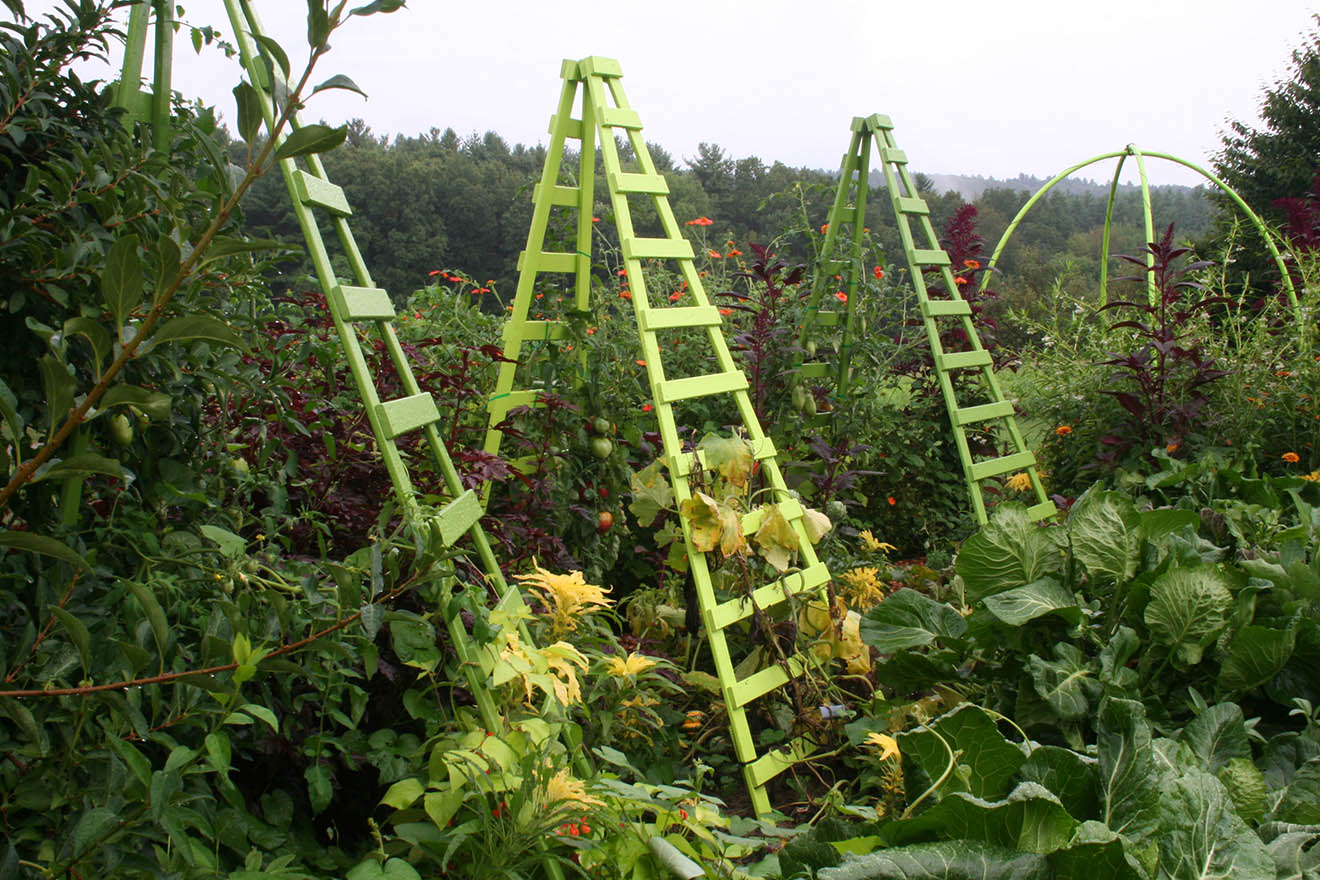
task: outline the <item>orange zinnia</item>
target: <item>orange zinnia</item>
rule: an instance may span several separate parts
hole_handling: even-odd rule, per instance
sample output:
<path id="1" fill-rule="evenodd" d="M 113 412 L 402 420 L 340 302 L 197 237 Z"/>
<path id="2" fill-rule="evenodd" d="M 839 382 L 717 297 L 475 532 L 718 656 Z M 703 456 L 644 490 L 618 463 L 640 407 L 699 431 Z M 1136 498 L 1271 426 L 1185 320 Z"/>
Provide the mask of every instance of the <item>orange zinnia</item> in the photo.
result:
<path id="1" fill-rule="evenodd" d="M 1068 425 L 1060 425 L 1055 428 L 1055 434 L 1058 436 L 1066 436 L 1072 433 L 1073 429 Z"/>
<path id="2" fill-rule="evenodd" d="M 1295 463 L 1299 462 L 1299 455 L 1294 452 L 1290 451 L 1282 454 L 1281 458 L 1286 462 L 1291 463 Z"/>

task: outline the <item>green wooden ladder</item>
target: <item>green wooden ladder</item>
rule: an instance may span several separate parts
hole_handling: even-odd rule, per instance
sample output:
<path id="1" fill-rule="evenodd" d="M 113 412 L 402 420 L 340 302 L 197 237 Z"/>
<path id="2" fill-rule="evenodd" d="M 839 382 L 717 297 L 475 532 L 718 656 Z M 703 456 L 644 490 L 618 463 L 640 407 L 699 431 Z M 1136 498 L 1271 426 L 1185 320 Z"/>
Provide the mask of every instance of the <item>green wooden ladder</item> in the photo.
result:
<path id="1" fill-rule="evenodd" d="M 725 631 L 754 614 L 754 606 L 768 610 L 796 598 L 821 596 L 830 572 L 816 557 L 803 523 L 803 507 L 788 494 L 770 439 L 766 437 L 751 404 L 747 379 L 734 363 L 723 334 L 721 312 L 708 300 L 690 243 L 683 237 L 668 200 L 668 186 L 649 155 L 639 115 L 630 107 L 623 90 L 619 63 L 603 57 L 563 62 L 561 98 L 550 124 L 550 143 L 542 175 L 534 191 L 535 206 L 526 245 L 519 262 L 519 281 L 504 337 L 504 356 L 524 362 L 502 368 L 489 404 L 490 424 L 485 450 L 495 453 L 501 444 L 497 426 L 513 406 L 536 404 L 536 388 L 514 388 L 518 366 L 525 370 L 533 350 L 525 346 L 531 341 L 551 343 L 565 335 L 563 320 L 528 320 L 539 276 L 549 273 L 574 276 L 573 308 L 583 312 L 590 307 L 593 187 L 597 150 L 602 161 L 655 412 L 662 437 L 664 459 L 678 503 L 692 497 L 690 478 L 706 466 L 702 455 L 685 451 L 678 433 L 676 410 L 695 398 L 731 394 L 762 475 L 797 536 L 800 569 L 752 590 L 750 598 L 718 600 L 705 553 L 694 548 L 689 523 L 681 523 L 701 615 L 728 715 L 732 741 L 757 814 L 771 812 L 766 783 L 817 749 L 807 738 L 798 738 L 783 748 L 758 755 L 748 719 L 748 706 L 800 676 L 813 662 L 805 652 L 739 677 Z M 717 371 L 704 375 L 668 376 L 663 365 L 661 334 L 704 330 Z M 667 296 L 650 297 L 646 273 L 666 264 L 676 267 L 692 297 L 693 305 L 670 305 Z M 552 206 L 576 210 L 576 236 L 572 251 L 545 251 L 545 237 Z M 628 197 L 650 197 L 664 235 L 648 238 L 635 233 Z M 580 145 L 575 185 L 558 183 L 566 142 L 571 139 Z M 626 136 L 635 158 L 636 170 L 623 170 L 615 135 Z M 745 534 L 758 526 L 758 513 L 743 519 Z M 581 94 L 581 118 L 571 116 Z"/>
<path id="2" fill-rule="evenodd" d="M 886 115 L 853 118 L 850 149 L 844 156 L 840 181 L 818 267 L 812 303 L 820 300 L 822 277 L 827 283 L 844 270 L 849 271 L 848 304 L 838 370 L 841 387 L 846 380 L 851 343 L 852 313 L 857 286 L 872 143 L 883 174 L 930 348 L 937 380 L 946 406 L 977 522 L 988 522 L 983 483 L 1017 472 L 1027 473 L 1036 502 L 1028 508 L 1030 518 L 1039 521 L 1058 513 L 1045 491 L 1034 455 L 1026 446 L 1011 402 L 1005 399 L 993 370 L 991 353 L 983 348 L 973 321 L 971 304 L 961 297 L 947 252 L 942 249 L 903 152 L 895 145 L 892 122 Z M 967 340 L 964 350 L 946 352 L 941 337 L 941 323 L 957 321 Z M 1009 454 L 975 459 L 968 433 L 979 431 L 992 449 L 1009 448 Z M 840 249 L 833 239 L 851 224 L 851 257 L 845 261 L 831 257 Z M 954 376 L 961 371 L 979 371 L 981 382 L 955 384 Z M 936 296 L 927 282 L 928 270 L 937 271 L 944 295 Z M 977 402 L 960 400 L 958 390 L 976 389 L 984 396 Z M 804 321 L 803 338 L 810 327 Z"/>
<path id="3" fill-rule="evenodd" d="M 375 287 L 347 221 L 352 212 L 342 189 L 330 181 L 317 154 L 303 157 L 303 168 L 292 157 L 278 161 L 344 353 L 403 515 L 418 536 L 451 547 L 466 534 L 471 542 L 490 587 L 497 595 L 497 605 L 519 618 L 524 603 L 520 592 L 506 582 L 481 523 L 482 506 L 475 491 L 466 490 L 436 427 L 441 417 L 433 397 L 419 386 L 392 324 L 396 313 L 387 292 Z M 248 0 L 224 0 L 247 75 L 261 97 L 267 126 L 274 129 L 276 108 L 271 98 L 273 84 L 281 91 L 287 87 L 271 79 L 280 76 L 280 68 L 258 50 L 261 30 Z M 462 670 L 487 730 L 501 730 L 504 721 L 493 700 L 488 679 L 493 657 L 489 647 L 482 650 L 461 622 L 456 602 L 443 613 Z M 401 436 L 420 430 L 451 499 L 440 509 L 424 507 L 418 500 L 397 441 Z M 392 362 L 406 395 L 382 402 L 363 352 L 360 335 L 379 339 Z M 351 283 L 338 279 L 318 224 L 318 210 L 333 227 L 352 274 Z M 446 562 L 441 581 L 452 585 L 458 578 L 451 562 Z M 526 644 L 532 644 L 524 628 L 520 635 Z M 300 125 L 292 118 L 294 131 Z"/>

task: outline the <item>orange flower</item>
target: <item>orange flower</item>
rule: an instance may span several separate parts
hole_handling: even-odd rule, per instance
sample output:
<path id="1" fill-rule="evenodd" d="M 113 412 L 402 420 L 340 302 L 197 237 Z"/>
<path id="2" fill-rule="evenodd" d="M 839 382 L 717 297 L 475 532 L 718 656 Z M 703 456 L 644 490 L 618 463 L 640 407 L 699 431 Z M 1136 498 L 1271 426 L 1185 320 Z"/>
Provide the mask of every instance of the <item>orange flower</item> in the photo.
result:
<path id="1" fill-rule="evenodd" d="M 877 280 L 883 279 L 884 273 L 881 267 L 877 265 L 873 268 L 873 272 L 874 276 Z"/>
<path id="2" fill-rule="evenodd" d="M 709 251 L 709 257 L 713 259 L 719 259 L 723 256 L 717 251 L 713 249 Z"/>
<path id="3" fill-rule="evenodd" d="M 1179 440 L 1175 439 L 1166 444 L 1166 452 L 1170 454 L 1174 453 L 1180 448 L 1181 444 Z"/>
<path id="4" fill-rule="evenodd" d="M 1282 454 L 1282 460 L 1289 463 L 1295 463 L 1299 462 L 1299 455 L 1294 452 L 1290 451 Z"/>
<path id="5" fill-rule="evenodd" d="M 829 227 L 828 222 L 820 227 L 820 234 L 826 234 Z"/>
<path id="6" fill-rule="evenodd" d="M 743 252 L 735 248 L 727 252 L 726 256 L 731 257 L 742 256 Z"/>
<path id="7" fill-rule="evenodd" d="M 1291 376 L 1291 372 L 1286 370 L 1279 370 L 1275 372 L 1275 376 L 1282 378 L 1286 378 Z"/>
<path id="8" fill-rule="evenodd" d="M 621 299 L 632 300 L 632 295 L 629 290 L 623 290 L 619 295 Z"/>
<path id="9" fill-rule="evenodd" d="M 839 291 L 834 294 L 834 297 L 841 302 L 848 302 L 848 296 L 845 292 Z"/>
<path id="10" fill-rule="evenodd" d="M 639 359 L 634 362 L 638 365 L 644 367 L 646 366 L 646 361 L 642 359 Z"/>
<path id="11" fill-rule="evenodd" d="M 728 316 L 732 314 L 732 308 L 720 308 L 719 313 L 723 316 Z"/>
<path id="12" fill-rule="evenodd" d="M 592 216 L 591 221 L 592 223 L 596 223 L 600 222 L 601 218 L 596 216 Z"/>
<path id="13" fill-rule="evenodd" d="M 621 277 L 626 275 L 626 269 L 619 269 L 616 274 Z"/>
<path id="14" fill-rule="evenodd" d="M 707 217 L 703 216 L 687 221 L 686 225 L 693 226 L 712 226 L 714 221 Z"/>
<path id="15" fill-rule="evenodd" d="M 586 328 L 586 335 L 594 335 L 597 331 L 598 328 L 594 327 Z"/>
<path id="16" fill-rule="evenodd" d="M 1066 436 L 1071 434 L 1074 430 L 1068 425 L 1060 425 L 1055 428 L 1055 434 L 1058 436 Z"/>
<path id="17" fill-rule="evenodd" d="M 675 302 L 679 300 L 683 295 L 681 291 L 670 294 L 669 298 L 668 298 L 670 302 Z"/>
<path id="18" fill-rule="evenodd" d="M 887 499 L 889 506 L 896 506 L 897 502 L 894 496 L 888 496 Z"/>
<path id="19" fill-rule="evenodd" d="M 969 282 L 967 278 L 961 276 L 955 277 L 955 283 L 960 286 L 968 284 Z"/>
<path id="20" fill-rule="evenodd" d="M 972 259 L 964 260 L 964 267 L 972 269 L 979 269 L 982 265 L 976 260 Z"/>

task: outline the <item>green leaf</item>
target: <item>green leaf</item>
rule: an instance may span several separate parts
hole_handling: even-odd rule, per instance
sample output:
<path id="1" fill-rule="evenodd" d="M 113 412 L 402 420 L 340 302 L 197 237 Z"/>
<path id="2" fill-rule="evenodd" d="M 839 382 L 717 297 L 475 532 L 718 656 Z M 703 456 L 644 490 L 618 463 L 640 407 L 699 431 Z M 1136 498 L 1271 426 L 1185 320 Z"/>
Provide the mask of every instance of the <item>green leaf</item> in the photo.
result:
<path id="1" fill-rule="evenodd" d="M 92 571 L 91 566 L 77 553 L 56 539 L 27 532 L 0 530 L 0 546 L 53 557 L 69 563 L 88 572 Z"/>
<path id="2" fill-rule="evenodd" d="M 73 404 L 75 393 L 75 380 L 68 366 L 47 353 L 40 358 L 39 363 L 50 428 L 53 433 L 69 412 Z"/>
<path id="3" fill-rule="evenodd" d="M 1263 816 L 1269 791 L 1263 775 L 1248 757 L 1233 757 L 1216 772 L 1216 778 L 1223 784 L 1233 803 L 1235 810 L 1243 820 L 1252 823 L 1258 822 Z"/>
<path id="4" fill-rule="evenodd" d="M 329 770 L 324 764 L 316 763 L 306 768 L 304 775 L 308 785 L 308 795 L 314 814 L 318 815 L 328 807 L 333 797 L 333 788 Z"/>
<path id="5" fill-rule="evenodd" d="M 1282 630 L 1256 625 L 1242 627 L 1234 636 L 1220 667 L 1218 683 L 1226 692 L 1242 692 L 1269 682 L 1285 667 L 1295 648 L 1295 631 L 1291 628 Z"/>
<path id="6" fill-rule="evenodd" d="M 1289 782 L 1278 803 L 1272 811 L 1271 818 L 1277 821 L 1310 825 L 1320 825 L 1320 758 L 1312 758 L 1300 767 Z"/>
<path id="7" fill-rule="evenodd" d="M 221 554 L 225 557 L 232 560 L 244 555 L 248 542 L 243 538 L 223 528 L 209 524 L 199 525 L 199 531 L 206 537 L 218 545 Z"/>
<path id="8" fill-rule="evenodd" d="M 391 642 L 394 652 L 405 665 L 428 671 L 434 670 L 443 657 L 437 645 L 435 629 L 428 621 L 398 612 L 388 615 Z"/>
<path id="9" fill-rule="evenodd" d="M 272 38 L 263 34 L 255 36 L 264 52 L 276 63 L 286 80 L 290 75 L 290 64 L 287 55 L 281 46 Z"/>
<path id="10" fill-rule="evenodd" d="M 369 859 L 360 863 L 346 873 L 346 880 L 421 880 L 421 876 L 405 860 L 398 858 L 390 858 L 382 864 L 374 859 Z"/>
<path id="11" fill-rule="evenodd" d="M 1037 745 L 1019 770 L 1018 777 L 1021 781 L 1035 782 L 1052 792 L 1072 816 L 1079 818 L 1095 815 L 1098 809 L 1098 765 L 1095 759 L 1059 746 Z"/>
<path id="12" fill-rule="evenodd" d="M 355 8 L 351 11 L 350 15 L 364 16 L 379 13 L 391 13 L 405 7 L 405 0 L 376 0 L 367 5 Z"/>
<path id="13" fill-rule="evenodd" d="M 1199 878 L 1232 878 L 1236 880 L 1275 880 L 1276 874 L 1273 861 L 1261 840 L 1238 815 L 1222 784 L 1213 776 L 1197 768 L 1191 768 L 1175 779 L 1161 794 L 1161 803 L 1165 816 L 1165 832 L 1159 836 L 1159 876 L 1177 880 Z"/>
<path id="14" fill-rule="evenodd" d="M 974 841 L 960 840 L 918 844 L 884 849 L 848 860 L 838 867 L 821 869 L 817 874 L 818 880 L 1050 880 L 1051 872 L 1045 857 L 1039 854 L 1018 852 L 1007 848 Z"/>
<path id="15" fill-rule="evenodd" d="M 276 717 L 272 711 L 264 706 L 257 704 L 249 703 L 239 707 L 239 710 L 267 724 L 273 732 L 279 733 L 279 726 Z"/>
<path id="16" fill-rule="evenodd" d="M 425 787 L 421 781 L 413 776 L 393 783 L 379 802 L 398 810 L 405 809 L 412 806 L 425 791 Z"/>
<path id="17" fill-rule="evenodd" d="M 662 472 L 663 466 L 662 462 L 656 461 L 641 471 L 630 473 L 629 479 L 632 496 L 629 509 L 637 519 L 640 526 L 650 527 L 660 512 L 671 507 L 674 502 L 674 495 L 671 485 Z"/>
<path id="18" fill-rule="evenodd" d="M 1055 880 L 1091 880 L 1102 877 L 1106 880 L 1146 880 L 1146 874 L 1140 870 L 1137 862 L 1126 853 L 1122 839 L 1101 823 L 1092 820 L 1081 823 L 1066 848 L 1056 851 L 1048 856 Z"/>
<path id="19" fill-rule="evenodd" d="M 223 731 L 208 733 L 204 741 L 210 763 L 214 769 L 223 775 L 227 775 L 231 764 L 231 744 L 227 734 Z"/>
<path id="20" fill-rule="evenodd" d="M 137 234 L 130 234 L 116 240 L 107 253 L 101 279 L 102 295 L 115 320 L 116 328 L 122 328 L 127 318 L 134 308 L 141 303 L 144 285 L 144 272 L 142 262 L 138 253 L 139 241 Z"/>
<path id="21" fill-rule="evenodd" d="M 169 764 L 167 759 L 166 769 L 155 771 L 152 775 L 149 791 L 150 805 L 152 817 L 158 823 L 175 797 L 182 789 L 182 778 Z M 171 759 L 179 752 L 171 753 Z"/>
<path id="22" fill-rule="evenodd" d="M 31 482 L 35 483 L 48 479 L 62 479 L 73 475 L 98 474 L 122 480 L 127 479 L 129 474 L 118 460 L 94 453 L 82 453 L 56 461 L 47 467 L 39 469 L 38 474 Z"/>
<path id="23" fill-rule="evenodd" d="M 238 238 L 226 236 L 217 236 L 207 250 L 199 265 L 205 265 L 238 254 L 280 249 L 284 246 L 280 242 L 270 239 L 260 239 Z"/>
<path id="24" fill-rule="evenodd" d="M 1154 581 L 1144 616 L 1152 638 L 1156 643 L 1167 646 L 1173 651 L 1176 663 L 1181 669 L 1200 663 L 1204 647 L 1214 641 L 1226 624 L 1226 615 L 1232 604 L 1232 596 L 1221 573 L 1214 566 L 1203 566 L 1172 568 Z"/>
<path id="25" fill-rule="evenodd" d="M 331 32 L 330 20 L 323 0 L 308 0 L 307 38 L 309 46 L 314 50 L 324 46 Z"/>
<path id="26" fill-rule="evenodd" d="M 1195 511 L 1174 509 L 1160 509 L 1138 512 L 1141 534 L 1147 541 L 1155 541 L 1189 526 L 1194 529 L 1200 526 L 1200 517 Z"/>
<path id="27" fill-rule="evenodd" d="M 933 780 L 939 779 L 949 764 L 949 752 L 944 743 L 955 752 L 958 767 L 941 788 L 941 792 L 965 791 L 980 798 L 997 799 L 1008 792 L 1010 782 L 1026 758 L 1021 749 L 1007 740 L 987 713 L 975 704 L 963 704 L 924 727 L 900 733 L 897 737 L 902 755 L 911 759 Z"/>
<path id="28" fill-rule="evenodd" d="M 246 81 L 242 81 L 232 89 L 237 105 L 237 125 L 240 137 L 249 145 L 254 144 L 259 135 L 263 119 L 263 113 L 260 96 L 256 88 Z"/>
<path id="29" fill-rule="evenodd" d="M 1110 579 L 1122 584 L 1134 575 L 1139 562 L 1142 540 L 1139 527 L 1140 522 L 1130 499 L 1118 492 L 1101 492 L 1095 486 L 1085 493 L 1073 507 L 1068 516 L 1068 528 L 1074 556 L 1086 567 L 1093 577 Z"/>
<path id="30" fill-rule="evenodd" d="M 80 657 L 84 673 L 89 674 L 92 667 L 90 644 L 90 634 L 86 626 L 76 617 L 64 608 L 53 605 L 50 609 L 53 615 L 58 619 L 77 649 Z"/>
<path id="31" fill-rule="evenodd" d="M 124 405 L 138 407 L 153 420 L 165 420 L 169 418 L 173 399 L 167 394 L 124 383 L 118 383 L 108 388 L 97 405 L 103 411 L 111 407 Z"/>
<path id="32" fill-rule="evenodd" d="M 108 330 L 99 322 L 89 317 L 81 316 L 65 320 L 63 327 L 63 333 L 66 338 L 76 335 L 81 335 L 87 339 L 93 354 L 94 374 L 99 379 L 106 360 L 111 354 L 113 347 L 113 340 Z"/>
<path id="33" fill-rule="evenodd" d="M 158 654 L 163 664 L 166 647 L 169 641 L 169 626 L 165 615 L 153 592 L 146 585 L 136 582 L 129 582 L 129 586 L 147 616 L 157 646 Z"/>
<path id="34" fill-rule="evenodd" d="M 134 745 L 116 736 L 107 736 L 107 741 L 112 750 L 122 759 L 139 782 L 146 788 L 150 786 L 152 770 L 149 762 Z"/>
<path id="35" fill-rule="evenodd" d="M 1179 740 L 1187 745 L 1210 773 L 1215 774 L 1235 757 L 1250 757 L 1251 751 L 1247 736 L 1247 729 L 1241 708 L 1235 703 L 1222 702 L 1209 707 L 1185 726 Z"/>
<path id="36" fill-rule="evenodd" d="M 347 125 L 334 128 L 321 124 L 312 124 L 295 129 L 276 151 L 276 159 L 281 160 L 309 154 L 320 153 L 333 149 L 343 143 L 347 136 Z"/>
<path id="37" fill-rule="evenodd" d="M 352 91 L 361 95 L 365 98 L 367 97 L 366 93 L 356 85 L 354 81 L 345 75 L 339 74 L 331 77 L 313 88 L 311 94 L 315 94 L 322 91 L 335 89 Z"/>
<path id="38" fill-rule="evenodd" d="M 1097 736 L 1099 767 L 1101 820 L 1111 829 L 1135 841 L 1145 838 L 1159 827 L 1159 808 L 1162 790 L 1162 777 L 1154 758 L 1149 728 L 1146 721 L 1144 708 L 1139 702 L 1109 698 L 1102 702 L 1098 715 Z"/>
<path id="39" fill-rule="evenodd" d="M 1082 621 L 1082 612 L 1074 595 L 1067 591 L 1054 577 L 1045 577 L 1028 584 L 988 596 L 983 601 L 986 608 L 998 619 L 1009 625 L 1018 626 L 1036 618 L 1049 614 L 1057 614 L 1075 626 Z"/>
<path id="40" fill-rule="evenodd" d="M 104 807 L 96 807 L 85 812 L 79 819 L 74 832 L 74 855 L 81 855 L 92 845 L 103 841 L 121 824 L 117 811 Z"/>
<path id="41" fill-rule="evenodd" d="M 223 321 L 205 315 L 189 315 L 172 318 L 158 327 L 151 337 L 151 343 L 153 347 L 169 342 L 177 342 L 200 339 L 231 346 L 245 351 L 249 348 L 248 343 Z"/>
<path id="42" fill-rule="evenodd" d="M 988 801 L 963 792 L 952 793 L 914 819 L 900 825 L 894 832 L 900 842 L 932 832 L 948 838 L 977 841 L 1006 847 L 1018 851 L 1047 854 L 1065 846 L 1078 824 L 1053 793 L 1035 782 L 1021 782 L 1004 800 Z"/>
<path id="43" fill-rule="evenodd" d="M 862 617 L 860 628 L 861 641 L 883 654 L 890 654 L 944 640 L 961 638 L 967 632 L 967 622 L 955 609 L 944 603 L 937 602 L 914 589 L 900 589 L 890 594 L 878 605 L 868 610 Z"/>
<path id="44" fill-rule="evenodd" d="M 1027 584 L 1062 570 L 1063 560 L 1061 529 L 1041 527 L 1030 520 L 1025 506 L 1017 502 L 1007 502 L 997 506 L 989 523 L 965 541 L 956 559 L 956 571 L 966 584 L 968 601 L 974 603 L 989 595 Z"/>
<path id="45" fill-rule="evenodd" d="M 1103 694 L 1103 687 L 1094 677 L 1095 671 L 1085 659 L 1079 649 L 1070 643 L 1060 642 L 1054 646 L 1056 660 L 1045 660 L 1034 654 L 1027 659 L 1035 690 L 1061 719 L 1072 720 L 1082 718 L 1088 713 L 1092 701 L 1099 699 Z"/>
<path id="46" fill-rule="evenodd" d="M 157 241 L 155 252 L 156 267 L 154 302 L 159 303 L 164 294 L 172 287 L 178 277 L 181 266 L 181 251 L 178 243 L 168 235 L 161 235 Z"/>

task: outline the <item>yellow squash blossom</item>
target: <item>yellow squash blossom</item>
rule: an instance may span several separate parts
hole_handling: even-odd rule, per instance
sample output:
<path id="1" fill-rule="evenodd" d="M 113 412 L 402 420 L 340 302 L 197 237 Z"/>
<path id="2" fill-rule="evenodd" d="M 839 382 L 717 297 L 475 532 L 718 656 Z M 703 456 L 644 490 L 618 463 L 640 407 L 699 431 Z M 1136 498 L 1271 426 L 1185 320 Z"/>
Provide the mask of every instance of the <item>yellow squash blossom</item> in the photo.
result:
<path id="1" fill-rule="evenodd" d="M 878 758 L 882 761 L 892 757 L 896 758 L 900 757 L 900 752 L 896 740 L 889 735 L 873 732 L 866 737 L 865 744 L 877 746 L 882 750 Z"/>
<path id="2" fill-rule="evenodd" d="M 877 541 L 870 529 L 859 532 L 859 538 L 862 540 L 864 548 L 869 552 L 881 552 L 887 554 L 895 551 L 897 547 L 886 542 Z"/>
<path id="3" fill-rule="evenodd" d="M 598 607 L 608 607 L 612 601 L 604 595 L 609 591 L 586 583 L 580 570 L 564 575 L 554 574 L 542 568 L 532 560 L 537 573 L 517 575 L 516 579 L 534 591 L 549 607 L 553 616 L 552 626 L 556 634 L 575 629 L 580 616 Z"/>
<path id="4" fill-rule="evenodd" d="M 656 660 L 632 651 L 625 659 L 615 656 L 609 657 L 606 664 L 608 672 L 612 675 L 620 678 L 638 674 L 655 665 Z"/>

